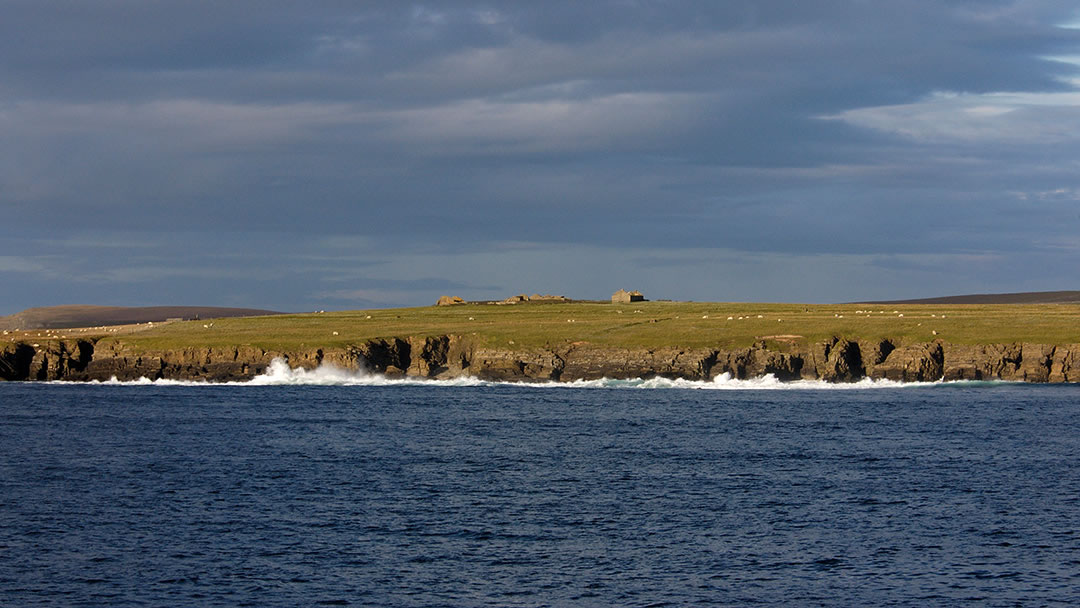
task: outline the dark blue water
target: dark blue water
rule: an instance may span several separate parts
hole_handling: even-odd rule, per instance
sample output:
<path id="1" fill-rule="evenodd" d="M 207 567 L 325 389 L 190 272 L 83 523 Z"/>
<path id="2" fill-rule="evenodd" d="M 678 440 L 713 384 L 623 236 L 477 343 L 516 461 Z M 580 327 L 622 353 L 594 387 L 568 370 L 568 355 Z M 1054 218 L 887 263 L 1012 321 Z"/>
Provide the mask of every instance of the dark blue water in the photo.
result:
<path id="1" fill-rule="evenodd" d="M 13 606 L 242 605 L 518 606 L 811 605 L 1074 605 L 1080 602 L 1080 386 L 953 386 L 845 391 L 733 391 L 400 386 L 192 387 L 0 384 L 0 604 Z"/>

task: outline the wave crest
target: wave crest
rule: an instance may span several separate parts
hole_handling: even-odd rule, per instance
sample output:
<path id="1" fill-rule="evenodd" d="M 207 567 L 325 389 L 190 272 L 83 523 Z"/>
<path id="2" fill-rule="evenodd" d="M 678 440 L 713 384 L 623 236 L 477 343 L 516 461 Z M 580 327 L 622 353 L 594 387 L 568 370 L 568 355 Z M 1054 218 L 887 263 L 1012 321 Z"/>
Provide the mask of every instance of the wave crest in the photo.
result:
<path id="1" fill-rule="evenodd" d="M 393 378 L 362 370 L 351 370 L 324 364 L 314 369 L 292 368 L 284 359 L 275 358 L 264 373 L 246 381 L 217 383 L 163 379 L 151 380 L 146 378 L 130 381 L 118 381 L 115 377 L 108 381 L 95 383 L 104 385 L 207 386 L 399 386 L 403 385 L 456 387 L 477 386 L 509 386 L 545 389 L 683 389 L 706 390 L 862 390 L 880 388 L 904 388 L 940 385 L 944 382 L 905 383 L 887 380 L 864 379 L 853 383 L 832 383 L 815 380 L 781 381 L 772 375 L 746 380 L 735 379 L 726 373 L 708 381 L 699 381 L 656 377 L 652 378 L 579 380 L 564 382 L 555 381 L 532 383 L 487 381 L 467 376 L 444 380 L 416 378 Z"/>

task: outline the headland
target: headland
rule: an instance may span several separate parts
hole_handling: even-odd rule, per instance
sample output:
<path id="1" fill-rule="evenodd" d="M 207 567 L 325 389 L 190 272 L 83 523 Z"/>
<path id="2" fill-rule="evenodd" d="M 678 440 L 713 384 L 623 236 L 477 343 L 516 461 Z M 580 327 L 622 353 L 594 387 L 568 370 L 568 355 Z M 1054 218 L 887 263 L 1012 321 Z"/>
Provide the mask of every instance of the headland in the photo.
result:
<path id="1" fill-rule="evenodd" d="M 465 303 L 442 306 L 207 319 L 59 329 L 7 331 L 0 342 L 0 379 L 21 381 L 171 379 L 215 382 L 248 380 L 264 372 L 275 358 L 283 358 L 293 367 L 312 368 L 322 365 L 365 370 L 390 376 L 441 379 L 469 376 L 489 380 L 526 382 L 659 377 L 706 380 L 725 374 L 742 380 L 771 374 L 781 380 L 811 379 L 838 383 L 881 378 L 899 381 L 988 380 L 1039 382 L 1080 382 L 1080 304 L 806 304 L 663 302 L 579 302 L 565 300 Z"/>

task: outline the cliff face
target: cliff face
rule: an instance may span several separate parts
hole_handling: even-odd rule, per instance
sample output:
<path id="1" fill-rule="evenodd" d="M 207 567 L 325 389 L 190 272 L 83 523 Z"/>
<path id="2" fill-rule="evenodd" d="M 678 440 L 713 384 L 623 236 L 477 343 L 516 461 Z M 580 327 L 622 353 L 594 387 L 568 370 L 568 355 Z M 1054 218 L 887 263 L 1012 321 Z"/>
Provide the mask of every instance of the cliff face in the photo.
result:
<path id="1" fill-rule="evenodd" d="M 76 341 L 48 342 L 44 345 L 24 343 L 8 344 L 0 353 L 0 380 L 53 380 L 73 377 L 83 373 L 93 359 L 94 345 L 90 340 L 77 340 Z"/>
<path id="2" fill-rule="evenodd" d="M 163 351 L 140 349 L 122 342 L 96 343 L 90 340 L 51 340 L 42 344 L 8 343 L 0 353 L 0 380 L 132 380 L 145 377 L 219 382 L 246 380 L 265 372 L 275 358 L 285 358 L 290 366 L 311 369 L 323 364 L 396 376 L 445 379 L 462 376 L 501 381 L 565 381 L 616 378 L 663 377 L 706 381 L 727 373 L 731 378 L 746 379 L 772 374 L 781 380 L 811 379 L 832 382 L 851 382 L 866 378 L 902 381 L 971 380 L 997 380 L 1039 382 L 1080 382 L 1080 345 L 1012 344 L 956 345 L 940 342 L 902 344 L 887 340 L 872 342 L 837 338 L 808 346 L 783 348 L 760 342 L 748 348 L 733 350 L 663 348 L 655 349 L 607 348 L 580 342 L 550 349 L 515 349 L 478 346 L 459 336 L 385 338 L 343 348 L 272 351 L 246 346 L 227 348 L 192 348 Z"/>

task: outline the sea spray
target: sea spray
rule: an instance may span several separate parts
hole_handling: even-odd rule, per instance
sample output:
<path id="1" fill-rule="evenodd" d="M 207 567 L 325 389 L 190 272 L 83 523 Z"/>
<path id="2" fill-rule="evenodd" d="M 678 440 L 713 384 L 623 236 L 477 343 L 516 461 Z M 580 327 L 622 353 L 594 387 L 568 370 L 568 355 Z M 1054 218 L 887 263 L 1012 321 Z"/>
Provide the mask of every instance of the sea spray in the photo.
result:
<path id="1" fill-rule="evenodd" d="M 291 368 L 284 359 L 274 358 L 264 374 L 255 377 L 249 381 L 229 383 L 242 385 L 261 386 L 288 385 L 357 386 L 417 385 L 472 386 L 491 384 L 472 377 L 461 377 L 450 380 L 435 380 L 416 378 L 390 378 L 384 375 L 361 370 L 349 370 L 330 364 L 322 364 L 310 370 L 301 367 Z"/>
<path id="2" fill-rule="evenodd" d="M 284 359 L 275 358 L 264 373 L 249 380 L 219 383 L 142 378 L 131 381 L 119 381 L 115 378 L 104 382 L 93 381 L 88 384 L 135 386 L 147 385 L 162 386 L 409 386 L 453 387 L 512 386 L 541 389 L 643 389 L 726 390 L 862 390 L 892 388 L 909 388 L 954 385 L 999 385 L 1003 382 L 899 382 L 882 379 L 864 379 L 850 383 L 833 383 L 817 380 L 780 381 L 772 374 L 745 380 L 735 379 L 726 373 L 708 381 L 699 381 L 658 377 L 651 378 L 578 380 L 567 382 L 552 381 L 529 383 L 487 381 L 468 376 L 443 380 L 409 377 L 391 377 L 362 370 L 350 370 L 325 363 L 313 369 L 290 367 Z"/>

